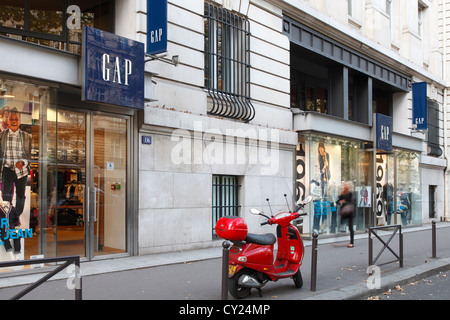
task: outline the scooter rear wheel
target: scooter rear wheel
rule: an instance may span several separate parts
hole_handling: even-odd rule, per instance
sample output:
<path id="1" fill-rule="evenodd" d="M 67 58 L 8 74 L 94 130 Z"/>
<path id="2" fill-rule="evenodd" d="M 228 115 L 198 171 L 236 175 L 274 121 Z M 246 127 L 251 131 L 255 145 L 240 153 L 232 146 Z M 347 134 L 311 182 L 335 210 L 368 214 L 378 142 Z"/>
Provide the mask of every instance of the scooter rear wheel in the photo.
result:
<path id="1" fill-rule="evenodd" d="M 292 277 L 294 281 L 294 283 L 296 288 L 302 288 L 303 285 L 303 281 L 300 269 L 300 267 L 297 272 Z"/>
<path id="2" fill-rule="evenodd" d="M 251 289 L 251 288 L 241 286 L 238 283 L 239 278 L 243 275 L 251 275 L 253 271 L 246 269 L 242 269 L 242 270 L 230 278 L 228 280 L 228 288 L 229 292 L 233 297 L 237 299 L 241 299 L 245 298 L 250 295 Z"/>

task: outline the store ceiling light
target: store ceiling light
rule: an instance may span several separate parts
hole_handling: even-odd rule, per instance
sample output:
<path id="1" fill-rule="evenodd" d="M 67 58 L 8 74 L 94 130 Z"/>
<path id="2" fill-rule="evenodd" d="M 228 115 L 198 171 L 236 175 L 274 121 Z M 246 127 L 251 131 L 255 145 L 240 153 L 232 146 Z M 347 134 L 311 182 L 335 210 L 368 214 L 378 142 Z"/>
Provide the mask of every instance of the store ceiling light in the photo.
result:
<path id="1" fill-rule="evenodd" d="M 0 97 L 4 99 L 11 98 L 15 98 L 15 96 L 7 93 L 7 89 L 5 85 L 2 82 L 0 89 Z"/>
<path id="2" fill-rule="evenodd" d="M 1 90 L 0 93 L 0 98 L 6 99 L 11 98 L 15 98 L 15 96 L 7 93 L 7 91 L 5 91 Z"/>

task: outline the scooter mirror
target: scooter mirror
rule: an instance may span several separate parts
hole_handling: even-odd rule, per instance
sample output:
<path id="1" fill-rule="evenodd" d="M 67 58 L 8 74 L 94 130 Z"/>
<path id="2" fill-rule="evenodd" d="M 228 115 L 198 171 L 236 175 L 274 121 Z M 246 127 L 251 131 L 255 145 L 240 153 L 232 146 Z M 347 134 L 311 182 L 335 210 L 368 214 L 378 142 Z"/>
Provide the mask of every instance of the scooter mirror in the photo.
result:
<path id="1" fill-rule="evenodd" d="M 304 206 L 305 205 L 312 201 L 313 198 L 310 194 L 308 197 L 307 196 L 303 202 Z"/>
<path id="2" fill-rule="evenodd" d="M 256 215 L 260 215 L 261 213 L 258 209 L 254 208 L 252 208 L 248 211 L 250 211 L 250 213 Z"/>

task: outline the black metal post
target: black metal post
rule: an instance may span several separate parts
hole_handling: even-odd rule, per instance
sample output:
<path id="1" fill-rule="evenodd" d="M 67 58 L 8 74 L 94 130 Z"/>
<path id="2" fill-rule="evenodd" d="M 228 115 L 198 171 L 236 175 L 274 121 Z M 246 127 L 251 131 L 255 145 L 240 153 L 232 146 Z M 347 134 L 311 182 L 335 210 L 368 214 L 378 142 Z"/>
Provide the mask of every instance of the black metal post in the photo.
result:
<path id="1" fill-rule="evenodd" d="M 434 219 L 432 222 L 432 258 L 436 258 L 436 222 Z"/>
<path id="2" fill-rule="evenodd" d="M 316 291 L 316 287 L 317 269 L 317 261 L 318 233 L 314 231 L 313 235 L 312 246 L 312 250 L 311 269 L 311 285 L 310 290 L 312 291 Z"/>
<path id="3" fill-rule="evenodd" d="M 229 256 L 229 252 L 230 244 L 227 240 L 222 243 L 223 250 L 222 267 L 222 300 L 228 300 L 228 284 Z"/>
<path id="4" fill-rule="evenodd" d="M 399 267 L 402 268 L 403 268 L 403 234 L 400 225 L 399 230 Z"/>
<path id="5" fill-rule="evenodd" d="M 65 262 L 53 270 L 46 274 L 46 275 L 29 286 L 11 298 L 10 300 L 17 300 L 21 298 L 51 278 L 58 273 L 64 270 L 73 263 L 75 266 L 75 300 L 82 300 L 82 279 L 80 267 L 80 256 L 69 256 L 67 257 L 63 257 L 47 258 L 27 260 L 0 262 L 0 268 L 7 267 L 26 265 L 40 264 L 41 263 L 45 264 L 57 262 Z"/>
<path id="6" fill-rule="evenodd" d="M 75 265 L 75 300 L 82 300 L 82 281 L 80 265 L 80 257 L 77 257 L 77 258 L 74 263 Z"/>
<path id="7" fill-rule="evenodd" d="M 369 257 L 368 261 L 370 266 L 376 264 L 376 263 L 385 249 L 388 249 L 397 259 L 393 261 L 384 263 L 385 264 L 398 261 L 399 263 L 399 267 L 403 267 L 403 235 L 401 225 L 388 225 L 390 226 L 377 227 L 373 227 L 369 228 L 369 247 L 368 249 L 369 253 Z M 372 237 L 371 239 L 372 234 L 384 245 L 378 254 L 377 257 L 373 258 L 373 242 Z M 377 230 L 390 229 L 394 227 L 394 232 L 386 242 L 375 232 Z M 394 237 L 398 231 L 399 233 L 399 254 L 395 253 L 394 251 L 389 245 L 391 241 Z M 377 264 L 380 265 L 382 264 Z"/>

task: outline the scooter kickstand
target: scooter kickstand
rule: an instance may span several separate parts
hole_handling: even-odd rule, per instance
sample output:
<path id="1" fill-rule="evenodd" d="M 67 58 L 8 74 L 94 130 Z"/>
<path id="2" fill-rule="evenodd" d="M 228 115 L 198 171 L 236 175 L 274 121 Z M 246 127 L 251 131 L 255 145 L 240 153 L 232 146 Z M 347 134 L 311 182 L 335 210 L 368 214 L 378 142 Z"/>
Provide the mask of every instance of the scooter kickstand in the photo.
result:
<path id="1" fill-rule="evenodd" d="M 259 295 L 261 298 L 263 297 L 261 288 L 257 288 Z"/>

